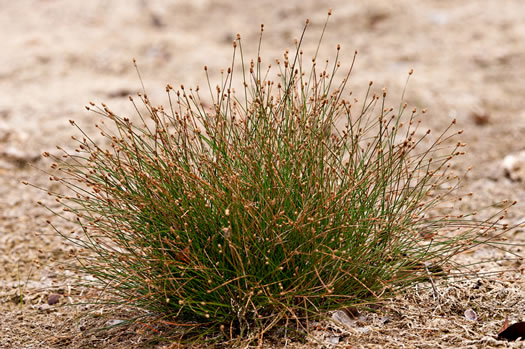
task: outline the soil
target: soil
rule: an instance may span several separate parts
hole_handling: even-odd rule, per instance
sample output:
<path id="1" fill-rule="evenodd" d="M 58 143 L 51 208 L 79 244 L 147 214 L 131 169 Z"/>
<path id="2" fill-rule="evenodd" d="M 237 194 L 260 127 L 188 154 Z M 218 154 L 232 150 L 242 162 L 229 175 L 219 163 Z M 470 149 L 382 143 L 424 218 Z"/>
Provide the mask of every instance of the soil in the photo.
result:
<path id="1" fill-rule="evenodd" d="M 151 100 L 162 104 L 165 84 L 193 86 L 206 84 L 203 68 L 206 64 L 213 79 L 220 79 L 219 71 L 231 63 L 232 41 L 240 32 L 247 57 L 255 57 L 261 22 L 265 24 L 262 59 L 269 63 L 294 45 L 292 40 L 300 35 L 306 18 L 312 21 L 302 48 L 313 55 L 330 5 L 334 9 L 318 56 L 332 58 L 338 43 L 342 45 L 340 61 L 349 65 L 356 49 L 359 53 L 351 83 L 359 93 L 373 79 L 375 87 L 387 87 L 392 104 L 397 105 L 409 70 L 415 69 L 405 97 L 410 106 L 429 109 L 426 126 L 440 130 L 456 118 L 458 127 L 465 130 L 461 139 L 468 144 L 467 153 L 455 166 L 460 172 L 473 167 L 463 180 L 462 192 L 474 192 L 454 208 L 459 212 L 479 208 L 504 199 L 520 201 L 509 212 L 505 221 L 511 225 L 523 221 L 525 217 L 523 159 L 508 167 L 509 155 L 525 150 L 525 99 L 522 92 L 525 86 L 525 2 L 518 0 L 343 1 L 335 0 L 328 5 L 316 0 L 262 1 L 218 0 L 171 1 L 126 0 L 73 2 L 65 0 L 22 0 L 2 3 L 0 22 L 3 51 L 0 60 L 0 348 L 122 348 L 169 347 L 166 343 L 151 344 L 156 332 L 145 326 L 133 325 L 92 332 L 127 316 L 127 310 L 76 305 L 89 290 L 73 286 L 78 275 L 60 266 L 71 247 L 45 222 L 54 215 L 36 202 L 54 205 L 47 193 L 21 184 L 22 180 L 48 189 L 47 161 L 39 156 L 43 151 L 55 152 L 56 144 L 71 150 L 74 146 L 69 118 L 93 135 L 98 117 L 82 108 L 90 101 L 107 103 L 113 111 L 131 112 L 127 96 L 142 89 L 131 59 L 135 56 Z M 511 323 L 525 319 L 524 283 L 520 274 L 521 262 L 501 260 L 494 266 L 513 271 L 480 276 L 454 284 L 421 285 L 383 304 L 378 311 L 365 313 L 352 328 L 344 328 L 327 322 L 313 326 L 304 344 L 284 337 L 273 338 L 266 346 L 302 348 L 321 347 L 379 348 L 384 347 L 430 348 L 485 347 L 522 347 L 522 342 L 508 342 L 495 339 L 507 314 Z M 486 256 L 505 257 L 495 248 L 483 247 L 461 258 L 473 263 Z M 504 236 L 518 245 L 512 249 L 519 254 L 525 238 L 523 229 L 515 229 Z M 48 305 L 49 295 L 58 295 L 58 304 Z M 464 314 L 468 309 L 477 313 L 473 321 Z"/>

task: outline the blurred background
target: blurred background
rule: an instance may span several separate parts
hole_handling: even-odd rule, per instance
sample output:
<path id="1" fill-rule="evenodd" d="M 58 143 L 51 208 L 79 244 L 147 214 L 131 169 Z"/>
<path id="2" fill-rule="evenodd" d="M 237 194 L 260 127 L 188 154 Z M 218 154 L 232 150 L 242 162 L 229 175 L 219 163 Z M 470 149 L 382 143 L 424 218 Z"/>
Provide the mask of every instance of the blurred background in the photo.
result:
<path id="1" fill-rule="evenodd" d="M 165 84 L 193 86 L 205 82 L 203 66 L 208 65 L 212 78 L 219 78 L 219 69 L 230 65 L 232 51 L 231 44 L 237 33 L 242 35 L 246 56 L 255 57 L 260 23 L 266 24 L 262 51 L 267 63 L 273 63 L 286 48 L 293 48 L 293 39 L 300 36 L 306 17 L 312 20 L 303 47 L 313 55 L 329 8 L 333 9 L 320 53 L 320 58 L 334 58 L 337 43 L 342 45 L 341 59 L 343 66 L 350 64 L 354 49 L 359 51 L 352 88 L 361 89 L 372 79 L 378 89 L 386 85 L 392 93 L 391 102 L 395 105 L 410 68 L 416 69 L 407 94 L 408 103 L 430 109 L 430 118 L 446 124 L 455 116 L 462 127 L 470 129 L 467 138 L 490 145 L 480 148 L 477 161 L 501 156 L 524 146 L 518 143 L 525 125 L 523 90 L 525 82 L 525 1 L 478 0 L 374 1 L 240 1 L 215 0 L 173 1 L 128 0 L 74 2 L 65 0 L 22 0 L 2 3 L 0 22 L 3 53 L 0 58 L 0 153 L 7 149 L 38 153 L 58 143 L 68 142 L 70 132 L 67 119 L 86 120 L 89 125 L 93 116 L 82 109 L 88 101 L 105 102 L 117 111 L 130 94 L 140 90 L 140 83 L 131 60 L 136 57 L 149 95 L 162 96 Z M 478 152 L 476 144 L 469 144 Z"/>
<path id="2" fill-rule="evenodd" d="M 73 119 L 92 135 L 99 117 L 83 108 L 89 101 L 104 102 L 116 113 L 133 114 L 127 96 L 142 89 L 131 58 L 137 59 L 148 94 L 155 104 L 165 104 L 165 84 L 192 86 L 207 84 L 203 66 L 208 65 L 212 86 L 220 81 L 220 70 L 231 65 L 232 43 L 238 33 L 242 35 L 244 53 L 248 60 L 256 56 L 261 24 L 266 25 L 262 48 L 263 64 L 274 63 L 302 32 L 306 18 L 312 20 L 302 45 L 306 58 L 314 55 L 330 7 L 332 12 L 319 54 L 320 59 L 334 59 L 338 43 L 342 47 L 339 59 L 344 70 L 350 65 L 355 49 L 359 52 L 350 86 L 356 97 L 361 98 L 369 80 L 374 80 L 374 89 L 388 88 L 391 105 L 398 106 L 409 69 L 414 69 L 406 95 L 408 105 L 429 110 L 425 125 L 439 130 L 456 118 L 459 128 L 465 129 L 462 140 L 468 143 L 468 154 L 458 166 L 461 170 L 475 164 L 466 186 L 480 193 L 482 205 L 497 195 L 511 199 L 521 195 L 521 181 L 525 181 L 525 111 L 523 94 L 525 83 L 525 2 L 518 0 L 485 0 L 367 1 L 266 0 L 254 1 L 210 0 L 178 1 L 142 0 L 94 0 L 83 2 L 60 0 L 22 0 L 2 3 L 0 22 L 3 51 L 0 60 L 0 175 L 10 177 L 41 161 L 40 154 L 58 146 L 73 147 L 71 135 L 75 133 L 67 120 Z"/>

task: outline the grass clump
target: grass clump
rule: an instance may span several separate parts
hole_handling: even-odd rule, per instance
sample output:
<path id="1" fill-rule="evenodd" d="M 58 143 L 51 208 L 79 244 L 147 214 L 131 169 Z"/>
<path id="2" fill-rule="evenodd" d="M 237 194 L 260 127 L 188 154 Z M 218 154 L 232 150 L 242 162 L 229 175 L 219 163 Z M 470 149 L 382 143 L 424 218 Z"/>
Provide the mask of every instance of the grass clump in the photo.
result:
<path id="1" fill-rule="evenodd" d="M 168 107 L 154 106 L 146 94 L 139 94 L 136 106 L 139 118 L 134 122 L 111 111 L 106 105 L 87 107 L 107 120 L 97 126 L 108 143 L 94 141 L 86 133 L 79 141 L 77 153 L 57 157 L 52 167 L 63 175 L 52 176 L 74 194 L 56 194 L 64 209 L 77 215 L 72 221 L 80 228 L 81 235 L 66 237 L 90 253 L 78 254 L 78 267 L 117 302 L 148 310 L 153 319 L 210 339 L 223 340 L 238 335 L 250 339 L 260 338 L 281 320 L 302 321 L 334 309 L 362 304 L 387 297 L 421 280 L 449 275 L 457 267 L 450 258 L 484 241 L 483 236 L 498 223 L 478 222 L 462 216 L 437 215 L 437 209 L 456 188 L 457 177 L 451 175 L 449 162 L 461 153 L 462 143 L 450 141 L 458 132 L 448 128 L 429 142 L 430 131 L 420 130 L 420 114 L 403 104 L 395 110 L 386 106 L 386 92 L 374 95 L 371 82 L 363 102 L 349 99 L 347 84 L 352 68 L 336 83 L 340 65 L 337 54 L 334 65 L 320 68 L 314 56 L 312 67 L 306 69 L 299 39 L 293 53 L 286 53 L 275 74 L 263 67 L 259 56 L 246 65 L 239 35 L 234 43 L 233 65 L 223 73 L 221 83 L 214 88 L 209 84 L 213 107 L 201 101 L 200 89 L 166 87 Z"/>

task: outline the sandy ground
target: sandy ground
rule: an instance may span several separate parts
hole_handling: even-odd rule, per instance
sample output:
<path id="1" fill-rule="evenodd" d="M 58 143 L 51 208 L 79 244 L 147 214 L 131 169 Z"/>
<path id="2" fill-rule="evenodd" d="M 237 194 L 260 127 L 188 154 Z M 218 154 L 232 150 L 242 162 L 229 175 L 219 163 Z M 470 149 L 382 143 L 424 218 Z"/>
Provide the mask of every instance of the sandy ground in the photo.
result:
<path id="1" fill-rule="evenodd" d="M 131 59 L 136 58 L 150 96 L 157 103 L 162 103 L 165 83 L 190 85 L 205 84 L 203 66 L 207 65 L 213 77 L 231 61 L 231 40 L 241 32 L 247 57 L 254 57 L 260 22 L 266 25 L 263 55 L 267 62 L 279 57 L 301 32 L 305 17 L 313 21 L 303 48 L 313 53 L 329 6 L 333 12 L 321 49 L 320 57 L 332 58 L 338 43 L 342 45 L 341 63 L 350 63 L 354 50 L 359 51 L 355 74 L 351 82 L 358 92 L 372 79 L 379 88 L 387 86 L 395 106 L 409 70 L 415 68 L 406 99 L 412 106 L 429 108 L 428 126 L 440 129 L 455 118 L 464 132 L 462 140 L 468 143 L 468 153 L 457 166 L 459 170 L 474 167 L 463 183 L 465 192 L 472 191 L 475 195 L 457 210 L 474 209 L 503 199 L 522 200 L 508 215 L 508 224 L 525 219 L 525 156 L 512 163 L 512 156 L 524 150 L 525 122 L 525 2 L 517 0 L 342 1 L 322 2 L 313 0 L 273 1 L 206 0 L 184 1 L 95 0 L 82 2 L 43 0 L 2 2 L 0 13 L 0 37 L 3 46 L 0 67 L 0 348 L 120 348 L 143 347 L 149 330 L 139 327 L 93 334 L 88 330 L 120 316 L 113 312 L 102 320 L 79 318 L 87 309 L 63 305 L 78 301 L 81 291 L 70 288 L 75 276 L 56 265 L 67 257 L 68 247 L 45 223 L 52 215 L 34 202 L 41 200 L 51 204 L 45 193 L 20 185 L 21 180 L 48 187 L 47 175 L 40 170 L 48 166 L 38 155 L 59 145 L 73 147 L 68 119 L 74 119 L 90 133 L 98 119 L 83 108 L 88 101 L 105 102 L 115 111 L 129 112 L 126 96 L 141 89 Z M 521 347 L 519 343 L 511 344 L 494 339 L 507 313 L 511 322 L 525 318 L 524 287 L 520 273 L 507 273 L 501 277 L 483 278 L 459 285 L 438 285 L 438 297 L 427 289 L 414 289 L 413 294 L 401 296 L 385 305 L 382 314 L 364 317 L 354 331 L 328 327 L 311 335 L 326 343 L 288 344 L 295 347 L 454 347 Z M 513 242 L 524 243 L 525 234 L 518 229 L 507 237 Z M 475 309 L 478 321 L 468 321 L 463 314 L 466 309 Z M 50 294 L 60 294 L 59 305 L 46 305 Z M 476 261 L 476 253 L 467 257 Z M 103 308 L 95 315 L 105 315 Z"/>

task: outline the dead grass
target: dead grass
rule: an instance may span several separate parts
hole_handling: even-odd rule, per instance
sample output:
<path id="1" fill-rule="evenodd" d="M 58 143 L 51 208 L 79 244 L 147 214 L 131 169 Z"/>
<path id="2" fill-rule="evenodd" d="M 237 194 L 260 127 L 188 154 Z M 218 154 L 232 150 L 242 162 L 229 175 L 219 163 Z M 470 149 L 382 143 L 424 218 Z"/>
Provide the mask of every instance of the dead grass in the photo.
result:
<path id="1" fill-rule="evenodd" d="M 506 274 L 499 279 L 487 279 L 481 278 L 449 284 L 443 283 L 437 285 L 437 294 L 427 283 L 416 287 L 390 301 L 377 305 L 373 311 L 361 313 L 349 328 L 328 320 L 309 324 L 310 332 L 301 341 L 282 328 L 270 335 L 263 348 L 331 348 L 336 347 L 369 348 L 399 347 L 414 348 L 468 348 L 491 347 L 521 348 L 523 343 L 498 341 L 496 337 L 507 313 L 511 323 L 522 320 L 518 314 L 525 314 L 525 296 L 523 281 L 519 276 Z M 178 345 L 168 345 L 160 339 L 164 329 L 135 324 L 130 326 L 125 325 L 108 328 L 114 321 L 128 318 L 136 313 L 120 308 L 97 308 L 96 313 L 88 306 L 60 306 L 42 309 L 42 304 L 33 304 L 21 310 L 11 310 L 0 315 L 0 343 L 7 348 L 165 348 L 178 348 Z M 475 310 L 478 321 L 468 320 L 464 314 L 467 309 Z M 82 297 L 72 297 L 77 300 Z"/>

